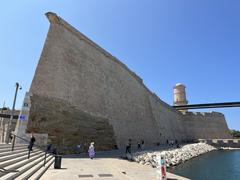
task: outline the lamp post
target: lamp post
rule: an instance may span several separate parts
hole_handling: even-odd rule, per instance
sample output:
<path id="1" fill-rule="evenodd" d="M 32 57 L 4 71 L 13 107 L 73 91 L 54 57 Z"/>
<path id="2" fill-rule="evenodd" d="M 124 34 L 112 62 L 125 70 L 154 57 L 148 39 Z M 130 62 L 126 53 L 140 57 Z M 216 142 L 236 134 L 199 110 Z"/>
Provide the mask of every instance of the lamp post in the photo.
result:
<path id="1" fill-rule="evenodd" d="M 7 130 L 6 134 L 6 138 L 4 139 L 6 139 L 6 143 L 8 144 L 10 139 L 11 127 L 14 114 L 15 106 L 17 95 L 18 89 L 22 90 L 20 89 L 22 89 L 18 82 L 16 82 L 16 88 L 14 97 L 13 106 L 12 108 L 10 120 L 8 122 Z"/>
<path id="2" fill-rule="evenodd" d="M 2 132 L 0 136 L 1 136 L 1 142 L 4 142 L 4 131 L 3 122 L 4 120 L 2 116 L 1 118 L 1 126 L 0 124 L 1 128 L 1 132 Z M 4 101 L 1 111 L 2 114 L 5 107 L 5 101 Z"/>

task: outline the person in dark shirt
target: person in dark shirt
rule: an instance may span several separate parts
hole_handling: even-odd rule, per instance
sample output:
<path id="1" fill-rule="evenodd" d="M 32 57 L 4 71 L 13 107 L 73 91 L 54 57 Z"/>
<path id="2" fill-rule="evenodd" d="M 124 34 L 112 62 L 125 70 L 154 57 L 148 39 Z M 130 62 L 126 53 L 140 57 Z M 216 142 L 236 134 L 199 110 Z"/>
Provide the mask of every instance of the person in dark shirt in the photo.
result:
<path id="1" fill-rule="evenodd" d="M 144 144 L 145 144 L 144 140 L 141 140 L 141 150 L 144 150 Z"/>
<path id="2" fill-rule="evenodd" d="M 34 144 L 36 140 L 33 134 L 32 133 L 31 137 L 28 148 L 31 152 L 32 151 L 34 150 L 32 149 Z"/>
<path id="3" fill-rule="evenodd" d="M 141 147 L 141 145 L 139 141 L 137 144 L 137 148 L 138 150 L 142 150 Z"/>
<path id="4" fill-rule="evenodd" d="M 52 144 L 48 144 L 46 150 L 46 152 L 50 153 L 52 149 Z"/>
<path id="5" fill-rule="evenodd" d="M 129 153 L 131 154 L 131 139 L 129 139 L 129 141 L 126 147 L 126 154 Z"/>

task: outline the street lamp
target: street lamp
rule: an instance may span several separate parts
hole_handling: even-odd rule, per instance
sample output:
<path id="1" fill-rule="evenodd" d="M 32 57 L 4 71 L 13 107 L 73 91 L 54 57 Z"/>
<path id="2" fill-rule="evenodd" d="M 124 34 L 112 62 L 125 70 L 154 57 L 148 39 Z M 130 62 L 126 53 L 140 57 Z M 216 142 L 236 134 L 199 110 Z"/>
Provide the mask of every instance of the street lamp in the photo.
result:
<path id="1" fill-rule="evenodd" d="M 16 87 L 14 99 L 13 103 L 13 107 L 12 108 L 10 120 L 8 122 L 7 130 L 6 134 L 6 138 L 4 139 L 6 139 L 6 143 L 8 144 L 10 139 L 11 127 L 14 114 L 15 106 L 17 95 L 18 89 L 20 89 L 21 91 L 22 87 L 18 84 L 20 83 L 16 82 Z"/>

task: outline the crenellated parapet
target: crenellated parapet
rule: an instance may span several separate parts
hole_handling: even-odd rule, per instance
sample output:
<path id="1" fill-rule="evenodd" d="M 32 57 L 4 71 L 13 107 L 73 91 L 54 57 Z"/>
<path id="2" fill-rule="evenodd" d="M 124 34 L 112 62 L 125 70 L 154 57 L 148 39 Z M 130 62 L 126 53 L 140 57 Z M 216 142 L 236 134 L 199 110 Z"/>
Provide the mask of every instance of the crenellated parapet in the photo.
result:
<path id="1" fill-rule="evenodd" d="M 235 148 L 240 149 L 240 139 L 200 139 L 197 141 L 204 143 L 214 146 L 218 148 L 227 149 Z"/>
<path id="2" fill-rule="evenodd" d="M 224 114 L 219 112 L 189 112 L 189 111 L 182 114 L 186 117 L 187 116 L 192 116 L 207 117 L 218 117 L 216 116 L 224 117 Z"/>

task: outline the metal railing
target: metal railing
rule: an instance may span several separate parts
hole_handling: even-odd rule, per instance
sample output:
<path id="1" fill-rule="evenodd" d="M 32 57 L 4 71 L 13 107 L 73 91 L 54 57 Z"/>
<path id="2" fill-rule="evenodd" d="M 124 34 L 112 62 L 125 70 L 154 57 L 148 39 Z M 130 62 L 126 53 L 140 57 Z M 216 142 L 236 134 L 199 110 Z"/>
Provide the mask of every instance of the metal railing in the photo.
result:
<path id="1" fill-rule="evenodd" d="M 53 153 L 48 152 L 48 146 L 47 144 L 44 148 L 41 146 L 39 146 L 35 144 L 34 146 L 41 150 L 45 152 L 44 159 L 44 165 L 43 163 L 44 167 L 46 164 L 47 154 L 54 155 Z M 13 135 L 12 142 L 12 151 L 14 151 L 16 138 L 18 138 L 28 143 L 29 144 L 30 144 L 30 140 L 28 140 L 19 136 L 18 136 L 15 134 L 11 133 L 12 137 Z M 31 154 L 31 150 L 29 146 L 28 148 L 28 159 L 29 159 Z"/>

